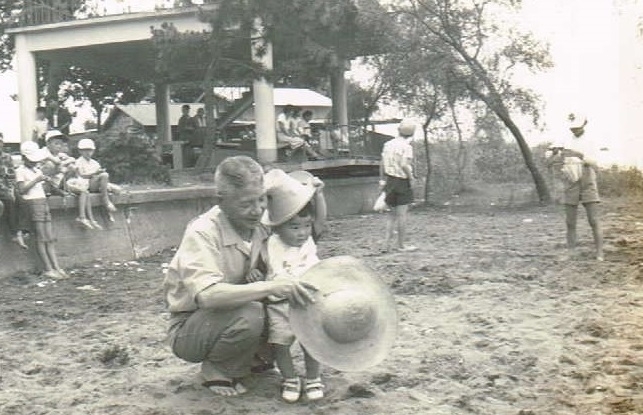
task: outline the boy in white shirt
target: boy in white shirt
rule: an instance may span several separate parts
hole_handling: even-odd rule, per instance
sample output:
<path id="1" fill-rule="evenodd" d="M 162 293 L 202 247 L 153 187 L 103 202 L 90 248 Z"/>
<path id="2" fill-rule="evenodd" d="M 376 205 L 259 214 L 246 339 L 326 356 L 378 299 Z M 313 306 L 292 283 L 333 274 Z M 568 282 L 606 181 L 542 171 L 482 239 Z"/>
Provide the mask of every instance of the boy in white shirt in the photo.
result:
<path id="1" fill-rule="evenodd" d="M 18 189 L 28 209 L 36 231 L 37 252 L 45 267 L 43 275 L 48 278 L 68 278 L 67 274 L 59 265 L 55 249 L 51 215 L 48 204 L 43 184 L 52 181 L 36 166 L 47 157 L 44 151 L 34 142 L 28 141 L 21 144 L 21 153 L 25 163 L 16 170 L 16 182 Z"/>
<path id="2" fill-rule="evenodd" d="M 117 210 L 109 197 L 109 191 L 119 192 L 119 187 L 109 184 L 109 174 L 101 166 L 98 161 L 91 158 L 95 150 L 95 145 L 92 139 L 85 138 L 80 140 L 78 144 L 78 149 L 81 156 L 75 161 L 75 168 L 78 174 L 81 178 L 88 179 L 88 186 L 89 192 L 99 192 L 102 197 L 103 203 L 108 213 L 108 217 L 111 222 L 114 222 L 114 218 L 111 214 Z"/>

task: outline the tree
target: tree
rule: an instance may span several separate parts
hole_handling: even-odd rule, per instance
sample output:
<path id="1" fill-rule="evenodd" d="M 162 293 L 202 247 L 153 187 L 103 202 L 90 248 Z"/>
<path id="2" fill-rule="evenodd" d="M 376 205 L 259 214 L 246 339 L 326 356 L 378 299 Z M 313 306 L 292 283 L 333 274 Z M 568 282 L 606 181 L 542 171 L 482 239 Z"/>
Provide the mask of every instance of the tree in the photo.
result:
<path id="1" fill-rule="evenodd" d="M 210 24 L 212 30 L 206 33 L 181 33 L 174 27 L 168 24 L 152 30 L 157 54 L 157 70 L 162 80 L 171 81 L 202 79 L 205 93 L 206 115 L 210 138 L 216 135 L 212 110 L 213 105 L 212 86 L 217 84 L 248 85 L 255 79 L 265 78 L 275 83 L 313 87 L 324 85 L 331 71 L 342 68 L 346 60 L 362 54 L 364 50 L 379 51 L 385 43 L 381 40 L 387 33 L 385 25 L 378 25 L 376 19 L 383 15 L 376 0 L 362 0 L 359 7 L 351 0 L 271 0 L 240 2 L 236 0 L 222 0 L 217 2 L 216 11 L 203 11 L 201 18 Z M 251 62 L 250 39 L 259 37 L 272 43 L 275 66 L 272 70 Z M 265 24 L 260 33 L 253 26 L 254 18 L 261 18 Z M 204 146 L 204 154 L 211 154 L 212 143 L 208 139 Z M 266 53 L 265 48 L 258 53 Z"/>
<path id="2" fill-rule="evenodd" d="M 73 66 L 68 69 L 60 86 L 59 96 L 70 97 L 77 101 L 88 100 L 96 112 L 97 118 L 97 128 L 100 129 L 101 125 L 102 112 L 106 105 L 125 104 L 140 101 L 148 90 L 142 83 L 119 77 L 88 70 L 80 67 Z"/>
<path id="3" fill-rule="evenodd" d="M 488 15 L 519 7 L 520 0 L 404 0 L 397 3 L 394 9 L 406 41 L 417 46 L 412 54 L 429 54 L 434 53 L 449 54 L 448 65 L 444 68 L 449 74 L 451 81 L 464 86 L 471 98 L 483 102 L 502 122 L 516 140 L 525 163 L 531 174 L 541 202 L 548 203 L 551 198 L 546 182 L 537 167 L 530 149 L 512 117 L 512 110 L 517 110 L 532 117 L 534 123 L 538 123 L 537 97 L 530 91 L 512 84 L 511 76 L 515 67 L 522 66 L 531 71 L 541 70 L 551 66 L 547 48 L 540 44 L 529 34 L 520 33 L 512 29 L 505 29 L 490 19 Z"/>

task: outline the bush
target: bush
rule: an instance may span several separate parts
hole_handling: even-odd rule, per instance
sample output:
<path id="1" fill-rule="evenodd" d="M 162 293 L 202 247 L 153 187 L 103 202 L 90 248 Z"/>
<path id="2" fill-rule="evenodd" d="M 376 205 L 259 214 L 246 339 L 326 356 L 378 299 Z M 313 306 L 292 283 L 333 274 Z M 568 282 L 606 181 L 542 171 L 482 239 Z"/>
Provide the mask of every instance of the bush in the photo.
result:
<path id="1" fill-rule="evenodd" d="M 601 169 L 597 178 L 600 195 L 609 196 L 643 195 L 643 174 L 639 169 L 632 167 L 622 169 L 615 166 L 609 169 Z"/>
<path id="2" fill-rule="evenodd" d="M 170 176 L 168 167 L 161 165 L 161 160 L 149 138 L 144 133 L 120 133 L 117 138 L 101 136 L 97 134 L 95 139 L 97 147 L 97 151 L 95 157 L 110 174 L 110 181 L 117 183 L 147 183 L 151 182 L 169 184 Z"/>

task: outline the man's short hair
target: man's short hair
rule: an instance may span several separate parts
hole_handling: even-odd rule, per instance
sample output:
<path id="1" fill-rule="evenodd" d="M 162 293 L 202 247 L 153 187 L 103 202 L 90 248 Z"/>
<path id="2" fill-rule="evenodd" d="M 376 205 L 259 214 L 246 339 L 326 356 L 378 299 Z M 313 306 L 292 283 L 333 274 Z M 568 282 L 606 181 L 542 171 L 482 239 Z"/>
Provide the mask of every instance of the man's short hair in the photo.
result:
<path id="1" fill-rule="evenodd" d="M 181 106 L 182 110 L 188 109 L 186 110 L 189 110 L 190 109 L 190 105 L 186 104 L 184 104 L 183 106 L 182 104 L 182 108 Z"/>
<path id="2" fill-rule="evenodd" d="M 36 112 L 46 113 L 46 111 L 47 111 L 45 107 L 37 107 L 36 110 Z"/>
<path id="3" fill-rule="evenodd" d="M 247 156 L 235 156 L 224 159 L 217 167 L 214 175 L 214 179 L 217 197 L 224 197 L 229 194 L 252 185 L 263 186 L 263 170 L 259 164 L 253 159 Z"/>

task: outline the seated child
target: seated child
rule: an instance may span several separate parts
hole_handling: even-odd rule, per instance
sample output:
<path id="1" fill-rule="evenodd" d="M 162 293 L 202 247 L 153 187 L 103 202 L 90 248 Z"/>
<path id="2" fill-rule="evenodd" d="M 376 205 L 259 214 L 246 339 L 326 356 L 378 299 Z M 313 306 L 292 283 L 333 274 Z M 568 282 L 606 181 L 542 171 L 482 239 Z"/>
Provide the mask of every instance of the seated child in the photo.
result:
<path id="1" fill-rule="evenodd" d="M 103 228 L 95 219 L 93 215 L 93 211 L 90 198 L 89 185 L 89 179 L 84 178 L 79 175 L 75 165 L 71 165 L 70 168 L 69 178 L 67 179 L 65 184 L 66 190 L 73 194 L 78 195 L 79 215 L 76 219 L 77 222 L 87 229 L 91 229 L 102 230 Z"/>
<path id="2" fill-rule="evenodd" d="M 90 193 L 100 192 L 101 196 L 104 205 L 108 213 L 108 217 L 111 222 L 114 222 L 113 212 L 117 210 L 109 197 L 109 191 L 116 193 L 120 192 L 120 188 L 109 183 L 109 174 L 100 165 L 97 161 L 91 158 L 95 150 L 95 145 L 92 139 L 85 139 L 79 140 L 78 147 L 81 156 L 75 161 L 75 166 L 78 176 L 84 179 L 88 179 L 88 188 Z"/>
<path id="3" fill-rule="evenodd" d="M 16 170 L 16 181 L 19 192 L 29 210 L 31 219 L 35 226 L 37 251 L 38 255 L 42 261 L 45 269 L 42 275 L 48 278 L 67 278 L 67 274 L 59 265 L 55 249 L 55 239 L 53 235 L 51 216 L 43 184 L 52 181 L 36 166 L 47 157 L 43 150 L 33 141 L 23 142 L 21 148 L 24 164 Z"/>
<path id="4" fill-rule="evenodd" d="M 267 225 L 272 226 L 273 234 L 268 240 L 265 256 L 267 267 L 267 280 L 280 279 L 297 279 L 319 261 L 316 251 L 316 245 L 312 237 L 314 219 L 317 213 L 310 201 L 321 193 L 321 184 L 316 188 L 312 185 L 304 185 L 281 170 L 273 169 L 266 176 L 268 204 L 267 216 L 263 218 Z M 282 389 L 282 398 L 289 403 L 296 402 L 300 397 L 302 385 L 296 374 L 290 352 L 290 348 L 295 339 L 288 320 L 288 299 L 270 296 L 267 308 L 269 327 L 269 342 L 274 348 L 277 365 L 283 376 Z M 306 372 L 305 393 L 310 402 L 324 397 L 324 386 L 321 381 L 319 363 L 304 349 Z M 248 277 L 254 281 L 259 278 Z"/>
<path id="5" fill-rule="evenodd" d="M 45 135 L 46 146 L 42 148 L 46 157 L 41 164 L 41 169 L 43 173 L 51 178 L 51 181 L 44 184 L 46 194 L 49 195 L 53 194 L 63 196 L 67 195 L 63 189 L 66 175 L 70 165 L 74 163 L 74 159 L 62 151 L 68 138 L 56 130 L 50 130 Z"/>

